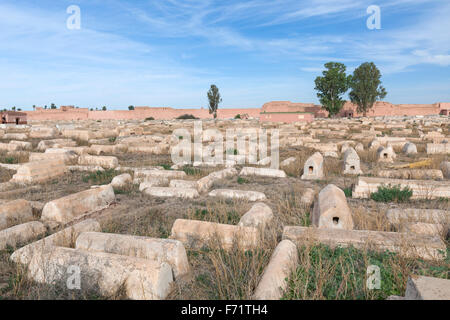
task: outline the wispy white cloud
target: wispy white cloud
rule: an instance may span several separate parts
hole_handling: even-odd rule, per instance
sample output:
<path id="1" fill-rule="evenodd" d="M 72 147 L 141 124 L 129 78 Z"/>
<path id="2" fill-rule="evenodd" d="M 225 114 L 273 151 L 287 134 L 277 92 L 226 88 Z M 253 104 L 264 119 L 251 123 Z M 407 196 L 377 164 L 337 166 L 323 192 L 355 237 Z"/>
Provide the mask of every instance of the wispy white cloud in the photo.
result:
<path id="1" fill-rule="evenodd" d="M 365 26 L 366 7 L 374 3 L 370 0 L 343 0 L 337 1 L 315 0 L 252 0 L 248 1 L 176 0 L 132 2 L 109 0 L 107 9 L 103 1 L 80 0 L 83 17 L 81 30 L 75 31 L 65 29 L 66 11 L 43 4 L 41 9 L 7 0 L 0 5 L 0 84 L 9 94 L 0 98 L 0 104 L 15 104 L 18 96 L 24 104 L 72 103 L 68 99 L 85 105 L 96 101 L 100 105 L 156 104 L 160 105 L 193 106 L 205 103 L 204 92 L 212 81 L 219 83 L 226 92 L 224 104 L 231 106 L 257 106 L 271 99 L 314 99 L 313 80 L 327 61 L 345 62 L 350 72 L 363 61 L 375 61 L 386 76 L 412 70 L 418 66 L 437 66 L 448 68 L 450 63 L 450 3 L 446 0 L 437 0 L 425 8 L 426 0 L 377 0 L 382 9 L 382 30 L 368 31 Z M 394 21 L 403 11 L 414 14 L 414 23 L 407 20 Z M 47 101 L 55 97 L 60 101 Z"/>

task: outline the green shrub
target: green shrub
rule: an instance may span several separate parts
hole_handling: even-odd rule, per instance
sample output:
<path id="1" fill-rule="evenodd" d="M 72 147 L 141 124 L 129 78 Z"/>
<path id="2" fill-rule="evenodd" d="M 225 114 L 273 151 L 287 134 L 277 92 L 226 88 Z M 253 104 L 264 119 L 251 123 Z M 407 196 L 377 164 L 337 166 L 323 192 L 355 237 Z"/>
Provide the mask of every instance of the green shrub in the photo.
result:
<path id="1" fill-rule="evenodd" d="M 350 187 L 343 189 L 344 193 L 347 198 L 351 198 L 352 196 L 352 188 Z"/>
<path id="2" fill-rule="evenodd" d="M 206 221 L 235 225 L 239 223 L 241 217 L 239 213 L 235 210 L 233 210 L 217 213 L 219 212 L 210 211 L 206 209 L 196 209 L 194 213 L 194 218 L 195 220 Z"/>
<path id="3" fill-rule="evenodd" d="M 383 185 L 378 187 L 378 191 L 371 194 L 371 199 L 378 202 L 405 202 L 410 199 L 412 195 L 412 190 L 406 186 L 403 190 L 400 186 L 391 186 L 390 183 L 387 187 Z"/>
<path id="4" fill-rule="evenodd" d="M 146 121 L 150 121 L 155 120 L 154 117 L 149 117 L 144 120 Z"/>
<path id="5" fill-rule="evenodd" d="M 116 141 L 116 137 L 111 137 L 107 140 L 111 143 L 114 143 Z"/>
<path id="6" fill-rule="evenodd" d="M 188 175 L 197 175 L 201 173 L 201 170 L 193 167 L 185 166 L 182 170 Z"/>
<path id="7" fill-rule="evenodd" d="M 161 164 L 157 165 L 160 166 L 164 168 L 164 170 L 172 170 L 171 167 L 171 165 L 169 164 Z"/>
<path id="8" fill-rule="evenodd" d="M 181 120 L 194 119 L 200 119 L 191 114 L 184 114 L 176 118 Z"/>
<path id="9" fill-rule="evenodd" d="M 237 180 L 238 184 L 244 184 L 250 182 L 246 179 L 241 177 L 238 177 Z"/>
<path id="10" fill-rule="evenodd" d="M 82 178 L 83 182 L 87 183 L 92 182 L 90 183 L 101 184 L 109 184 L 115 176 L 119 174 L 120 173 L 113 169 L 109 169 L 104 171 L 99 171 L 93 172 L 87 175 Z"/>
<path id="11" fill-rule="evenodd" d="M 241 119 L 241 115 L 239 114 L 238 114 L 233 118 L 236 119 Z"/>
<path id="12" fill-rule="evenodd" d="M 17 159 L 16 159 L 13 157 L 6 157 L 5 160 L 6 163 L 9 164 L 13 164 L 18 163 Z"/>

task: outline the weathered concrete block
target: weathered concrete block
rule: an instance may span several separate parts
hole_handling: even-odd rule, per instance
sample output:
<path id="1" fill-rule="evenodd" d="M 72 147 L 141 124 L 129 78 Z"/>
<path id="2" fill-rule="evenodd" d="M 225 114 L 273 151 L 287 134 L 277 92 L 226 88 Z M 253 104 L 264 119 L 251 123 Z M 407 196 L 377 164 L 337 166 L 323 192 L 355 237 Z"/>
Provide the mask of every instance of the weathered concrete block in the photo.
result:
<path id="1" fill-rule="evenodd" d="M 132 183 L 132 178 L 130 174 L 126 173 L 114 177 L 111 182 L 111 185 L 115 188 L 122 188 L 126 186 L 127 185 Z"/>
<path id="2" fill-rule="evenodd" d="M 119 153 L 126 152 L 128 148 L 128 146 L 124 144 L 110 145 L 102 145 L 92 144 L 89 149 L 87 153 L 96 155 L 107 154 L 114 154 Z"/>
<path id="3" fill-rule="evenodd" d="M 392 163 L 396 157 L 396 155 L 391 145 L 387 147 L 380 147 L 377 151 L 377 156 L 378 162 L 383 162 Z"/>
<path id="4" fill-rule="evenodd" d="M 27 276 L 37 282 L 53 285 L 60 283 L 66 284 L 70 275 L 67 271 L 70 266 L 79 266 L 81 273 L 81 288 L 88 288 L 97 289 L 100 294 L 106 296 L 113 296 L 123 285 L 127 298 L 135 300 L 155 300 L 164 299 L 168 294 L 173 280 L 171 267 L 166 263 L 160 263 L 155 261 L 101 252 L 95 252 L 59 247 L 46 246 L 40 253 L 33 256 L 28 267 Z"/>
<path id="5" fill-rule="evenodd" d="M 36 138 L 43 139 L 52 138 L 52 137 L 57 135 L 58 134 L 58 130 L 54 129 L 56 128 L 46 127 L 32 126 L 29 133 L 29 137 L 32 138 Z"/>
<path id="6" fill-rule="evenodd" d="M 403 224 L 401 227 L 401 232 L 406 232 L 418 234 L 422 235 L 439 236 L 444 236 L 444 226 L 441 224 L 435 224 L 419 222 L 410 222 Z"/>
<path id="7" fill-rule="evenodd" d="M 330 152 L 332 152 L 337 153 L 338 151 L 337 145 L 334 143 L 306 143 L 305 146 L 319 151 L 323 153 Z"/>
<path id="8" fill-rule="evenodd" d="M 271 157 L 266 157 L 262 159 L 257 162 L 257 165 L 265 166 L 270 164 L 271 162 Z"/>
<path id="9" fill-rule="evenodd" d="M 137 178 L 165 178 L 170 180 L 171 179 L 182 179 L 186 177 L 186 173 L 184 171 L 168 170 L 160 170 L 156 169 L 150 170 L 141 170 L 139 169 L 134 171 L 134 177 Z"/>
<path id="10" fill-rule="evenodd" d="M 53 221 L 64 224 L 105 208 L 115 201 L 115 196 L 114 191 L 111 185 L 106 185 L 95 189 L 90 189 L 48 202 L 43 209 L 41 219 L 44 221 Z"/>
<path id="11" fill-rule="evenodd" d="M 437 144 L 429 144 L 431 143 L 427 144 L 426 149 L 427 154 L 450 154 L 450 145 L 449 143 Z"/>
<path id="12" fill-rule="evenodd" d="M 344 161 L 342 162 L 344 163 L 343 168 L 343 173 L 346 174 L 351 174 L 355 175 L 362 174 L 362 170 L 360 168 L 360 159 L 358 155 L 355 150 L 351 147 L 350 147 L 346 149 L 346 150 L 343 157 Z"/>
<path id="13" fill-rule="evenodd" d="M 450 280 L 431 277 L 411 275 L 408 280 L 405 296 L 405 300 L 450 300 Z"/>
<path id="14" fill-rule="evenodd" d="M 143 180 L 143 178 L 135 178 L 132 182 L 136 184 L 139 183 L 139 191 L 141 192 L 147 188 L 153 187 L 157 187 L 166 186 L 169 184 L 169 180 L 166 178 L 146 178 L 143 183 L 142 181 L 141 183 L 139 182 Z"/>
<path id="15" fill-rule="evenodd" d="M 195 198 L 199 196 L 198 191 L 195 189 L 176 188 L 168 187 L 146 187 L 148 188 L 144 188 L 142 192 L 143 192 L 149 195 L 157 197 L 171 197 L 188 198 L 190 199 Z"/>
<path id="16" fill-rule="evenodd" d="M 245 167 L 241 170 L 240 175 L 243 176 L 254 176 L 254 175 L 258 176 L 273 177 L 282 178 L 286 177 L 286 173 L 282 170 L 273 169 L 269 168 L 263 168 L 249 167 Z"/>
<path id="17" fill-rule="evenodd" d="M 96 171 L 104 172 L 105 170 L 105 169 L 99 166 L 81 166 L 75 165 L 77 166 L 68 166 L 69 171 L 73 171 L 90 172 L 98 172 Z"/>
<path id="18" fill-rule="evenodd" d="M 14 226 L 0 231 L 0 250 L 4 250 L 9 246 L 14 248 L 18 245 L 22 245 L 28 243 L 34 239 L 42 236 L 46 234 L 46 229 L 44 225 L 40 222 L 36 221 L 32 221 Z"/>
<path id="19" fill-rule="evenodd" d="M 286 280 L 290 275 L 298 267 L 298 254 L 297 247 L 291 240 L 282 240 L 275 249 L 269 263 L 265 269 L 261 280 L 256 289 L 253 298 L 257 300 L 278 300 L 282 297 L 284 290 L 286 290 L 288 284 Z"/>
<path id="20" fill-rule="evenodd" d="M 185 249 L 183 245 L 180 241 L 169 239 L 161 239 L 128 235 L 103 233 L 97 232 L 85 232 L 80 234 L 76 241 L 76 249 L 80 249 L 90 251 L 96 251 L 122 255 L 151 260 L 161 263 L 168 263 L 172 268 L 175 280 L 190 273 L 190 267 Z"/>
<path id="21" fill-rule="evenodd" d="M 61 132 L 63 137 L 76 139 L 84 141 L 89 141 L 92 137 L 93 139 L 93 133 L 92 133 L 88 130 L 65 129 L 64 129 Z"/>
<path id="22" fill-rule="evenodd" d="M 442 260 L 446 258 L 446 244 L 438 237 L 402 233 L 361 230 L 327 229 L 291 226 L 286 226 L 283 231 L 283 239 L 288 239 L 299 245 L 313 242 L 317 242 L 325 244 L 331 247 L 345 247 L 352 246 L 359 249 L 372 249 L 380 251 L 388 250 L 392 252 L 396 252 L 406 257 L 419 258 L 431 260 Z"/>
<path id="23" fill-rule="evenodd" d="M 362 143 L 358 143 L 357 145 L 356 143 L 355 150 L 355 151 L 359 152 L 364 151 L 364 145 Z"/>
<path id="24" fill-rule="evenodd" d="M 258 228 L 221 224 L 210 222 L 193 220 L 177 219 L 173 225 L 171 233 L 171 238 L 181 241 L 187 248 L 194 249 L 201 249 L 217 239 L 224 249 L 231 249 L 235 244 L 239 245 L 241 249 L 246 250 L 254 248 L 257 246 L 259 235 Z"/>
<path id="25" fill-rule="evenodd" d="M 110 156 L 91 156 L 86 154 L 79 156 L 79 161 L 77 162 L 81 165 L 87 165 L 100 166 L 106 169 L 112 169 L 116 168 L 119 164 L 118 160 L 116 157 Z"/>
<path id="26" fill-rule="evenodd" d="M 263 203 L 255 203 L 249 211 L 242 216 L 238 225 L 240 226 L 253 227 L 257 228 L 261 226 L 263 228 L 270 223 L 273 219 L 273 213 L 270 207 Z"/>
<path id="27" fill-rule="evenodd" d="M 128 152 L 131 153 L 137 153 L 156 154 L 163 154 L 168 153 L 169 149 L 169 145 L 164 143 L 163 143 L 153 146 L 129 146 L 128 148 Z"/>
<path id="28" fill-rule="evenodd" d="M 41 140 L 37 146 L 37 150 L 40 151 L 44 151 L 49 148 L 55 148 L 72 147 L 76 147 L 77 145 L 76 141 L 75 141 L 71 139 L 54 139 L 50 140 Z"/>
<path id="29" fill-rule="evenodd" d="M 3 139 L 8 140 L 27 140 L 28 138 L 28 134 L 24 133 L 6 133 L 3 135 Z"/>
<path id="30" fill-rule="evenodd" d="M 352 230 L 354 225 L 351 211 L 347 203 L 346 197 L 343 191 L 339 188 L 332 184 L 330 184 L 320 191 L 312 213 L 312 224 L 320 228 L 341 229 Z"/>
<path id="31" fill-rule="evenodd" d="M 25 265 L 29 264 L 32 258 L 33 254 L 36 254 L 45 247 L 48 246 L 69 247 L 75 244 L 75 242 L 79 235 L 83 232 L 87 232 L 92 231 L 97 232 L 101 231 L 100 224 L 95 220 L 91 219 L 87 219 L 83 221 L 53 234 L 35 242 L 33 242 L 17 250 L 12 254 L 10 258 L 13 262 L 18 263 Z"/>
<path id="32" fill-rule="evenodd" d="M 379 186 L 386 186 L 390 185 L 395 186 L 399 186 L 402 188 L 408 187 L 413 191 L 412 199 L 421 199 L 446 198 L 450 197 L 450 183 L 447 181 L 415 180 L 406 180 L 382 178 L 363 177 L 359 177 L 358 182 L 353 188 L 352 197 L 355 198 L 369 198 L 371 193 L 377 192 Z"/>
<path id="33" fill-rule="evenodd" d="M 346 142 L 342 144 L 341 147 L 340 151 L 342 154 L 346 154 L 344 153 L 350 148 L 352 148 L 352 144 L 348 142 Z"/>
<path id="34" fill-rule="evenodd" d="M 114 145 L 101 145 L 93 144 L 89 147 L 88 152 L 90 154 L 96 155 L 107 154 L 114 154 Z M 92 140 L 88 141 L 91 142 Z"/>
<path id="35" fill-rule="evenodd" d="M 72 151 L 64 149 L 58 148 L 49 148 L 45 150 L 45 153 L 30 153 L 29 160 L 30 162 L 34 162 L 52 160 L 58 160 L 63 162 L 67 165 L 73 164 L 77 163 L 78 159 L 78 154 Z"/>
<path id="36" fill-rule="evenodd" d="M 32 162 L 26 163 L 22 165 L 18 168 L 16 173 L 11 180 L 11 182 L 18 183 L 23 183 L 28 184 L 45 182 L 61 176 L 67 173 L 68 169 L 64 162 L 60 160 L 56 159 L 54 160 L 49 160 L 36 162 Z"/>
<path id="37" fill-rule="evenodd" d="M 440 164 L 440 168 L 443 174 L 446 179 L 450 179 L 450 162 L 448 161 L 444 161 Z"/>
<path id="38" fill-rule="evenodd" d="M 369 150 L 373 150 L 377 149 L 381 147 L 381 142 L 376 139 L 374 140 L 372 140 L 368 145 Z"/>
<path id="39" fill-rule="evenodd" d="M 290 157 L 284 160 L 280 163 L 280 167 L 285 167 L 290 165 L 296 162 L 297 159 L 294 157 Z"/>
<path id="40" fill-rule="evenodd" d="M 318 152 L 317 152 L 305 161 L 303 174 L 301 177 L 302 180 L 317 180 L 322 179 L 324 175 L 323 172 L 323 156 Z"/>
<path id="41" fill-rule="evenodd" d="M 396 170 L 382 170 L 378 171 L 377 175 L 384 178 L 403 179 L 429 180 L 443 180 L 443 174 L 441 170 L 431 169 L 398 169 Z"/>
<path id="42" fill-rule="evenodd" d="M 9 201 L 0 205 L 0 230 L 8 228 L 15 225 L 33 220 L 33 214 L 31 205 L 29 201 L 21 199 Z"/>
<path id="43" fill-rule="evenodd" d="M 409 142 L 404 145 L 402 150 L 406 155 L 417 154 L 417 148 L 415 144 Z"/>
<path id="44" fill-rule="evenodd" d="M 221 189 L 218 189 L 211 191 L 208 195 L 212 197 L 220 197 L 230 199 L 245 199 L 249 201 L 255 201 L 266 200 L 266 198 L 265 194 L 260 192 L 254 191 L 241 190 Z"/>
<path id="45" fill-rule="evenodd" d="M 215 182 L 219 180 L 237 175 L 237 170 L 234 168 L 226 168 L 226 169 L 210 173 L 209 175 L 202 178 L 197 181 L 197 188 L 200 193 L 207 192 L 213 185 L 214 183 Z"/>
<path id="46" fill-rule="evenodd" d="M 392 208 L 387 211 L 386 216 L 391 224 L 399 224 L 409 222 L 419 222 L 437 224 L 450 224 L 450 211 L 446 210 L 432 209 L 424 209 L 408 208 L 404 209 L 396 208 Z"/>
<path id="47" fill-rule="evenodd" d="M 190 189 L 197 189 L 198 183 L 197 185 L 197 181 L 181 180 L 173 179 L 175 180 L 171 180 L 169 184 L 169 187 L 175 188 Z"/>
<path id="48" fill-rule="evenodd" d="M 18 145 L 20 150 L 32 150 L 32 144 L 31 142 L 19 141 L 15 141 L 13 140 L 8 143 L 15 145 Z"/>

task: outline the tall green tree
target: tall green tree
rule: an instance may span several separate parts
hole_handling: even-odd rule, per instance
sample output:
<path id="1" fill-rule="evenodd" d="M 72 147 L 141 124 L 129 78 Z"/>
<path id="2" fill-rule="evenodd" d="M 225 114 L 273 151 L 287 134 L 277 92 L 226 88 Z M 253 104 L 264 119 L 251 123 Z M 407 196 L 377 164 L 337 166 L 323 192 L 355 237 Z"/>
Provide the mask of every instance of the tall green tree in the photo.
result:
<path id="1" fill-rule="evenodd" d="M 349 88 L 351 77 L 346 75 L 346 67 L 344 64 L 336 62 L 329 62 L 324 65 L 326 70 L 322 72 L 322 76 L 317 77 L 315 80 L 315 90 L 318 90 L 317 96 L 324 109 L 328 111 L 330 117 L 339 113 L 346 101 L 341 98 Z"/>
<path id="2" fill-rule="evenodd" d="M 135 109 L 133 105 L 130 105 L 128 108 L 130 111 Z"/>
<path id="3" fill-rule="evenodd" d="M 378 99 L 383 99 L 387 94 L 386 90 L 381 84 L 381 73 L 373 62 L 367 62 L 362 64 L 354 71 L 350 85 L 351 91 L 349 95 L 352 103 L 356 104 L 358 113 L 362 113 L 365 117 L 368 111 L 370 110 Z"/>
<path id="4" fill-rule="evenodd" d="M 53 103 L 51 103 L 51 107 L 49 108 L 53 109 L 57 109 L 56 105 Z"/>
<path id="5" fill-rule="evenodd" d="M 214 115 L 214 119 L 218 118 L 217 117 L 217 113 L 218 107 L 222 100 L 219 90 L 216 85 L 212 84 L 209 91 L 208 90 L 207 95 L 209 102 L 209 113 Z"/>

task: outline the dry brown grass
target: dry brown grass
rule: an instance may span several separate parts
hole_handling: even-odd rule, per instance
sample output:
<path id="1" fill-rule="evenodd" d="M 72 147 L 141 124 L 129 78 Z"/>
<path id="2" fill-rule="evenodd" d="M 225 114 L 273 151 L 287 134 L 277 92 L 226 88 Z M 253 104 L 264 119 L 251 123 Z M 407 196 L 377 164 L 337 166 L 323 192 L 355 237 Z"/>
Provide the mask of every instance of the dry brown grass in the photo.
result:
<path id="1" fill-rule="evenodd" d="M 448 161 L 449 158 L 448 155 L 433 155 L 431 158 L 431 163 L 429 167 L 431 169 L 436 169 L 440 170 L 440 166 L 443 161 Z"/>
<path id="2" fill-rule="evenodd" d="M 151 237 L 156 238 L 168 238 L 170 234 L 172 226 L 176 218 L 167 215 L 158 208 L 152 208 L 143 213 L 129 215 L 125 217 L 106 219 L 101 224 L 102 228 L 102 232 L 111 233 L 126 234 Z"/>
<path id="3" fill-rule="evenodd" d="M 373 163 L 377 162 L 377 152 L 376 148 L 375 148 L 371 150 L 366 148 L 365 150 L 357 152 L 360 158 L 360 161 L 367 163 Z"/>
<path id="4" fill-rule="evenodd" d="M 328 178 L 334 176 L 341 176 L 343 171 L 343 162 L 340 160 L 336 158 L 330 157 L 326 157 L 324 160 L 324 176 Z"/>
<path id="5" fill-rule="evenodd" d="M 187 219 L 197 220 L 220 223 L 225 224 L 229 224 L 236 225 L 239 221 L 242 216 L 251 208 L 251 204 L 246 200 L 227 200 L 218 198 L 216 199 L 207 199 L 203 207 L 194 207 L 187 210 Z"/>
<path id="6" fill-rule="evenodd" d="M 280 151 L 280 159 L 286 159 L 290 157 L 295 157 L 296 161 L 292 163 L 288 166 L 282 168 L 288 176 L 295 177 L 299 177 L 303 174 L 304 164 L 309 157 L 313 155 L 316 151 L 313 149 L 305 147 L 299 147 L 301 149 L 295 148 L 284 149 Z"/>
<path id="7" fill-rule="evenodd" d="M 193 274 L 190 280 L 179 282 L 175 284 L 175 289 L 168 299 L 209 299 L 232 300 L 251 299 L 255 289 L 259 282 L 265 267 L 269 261 L 272 253 L 278 241 L 277 234 L 270 225 L 261 236 L 258 242 L 258 249 L 244 250 L 239 246 L 239 242 L 236 238 L 231 250 L 224 250 L 217 238 L 213 238 L 208 242 L 207 249 L 199 250 L 188 250 L 189 260 L 193 268 Z"/>
<path id="8" fill-rule="evenodd" d="M 284 190 L 280 190 L 279 196 L 274 203 L 276 215 L 276 217 L 274 220 L 274 224 L 281 232 L 284 226 L 310 226 L 310 216 L 311 208 L 304 204 L 301 199 L 305 188 L 297 184 L 298 185 L 292 185 Z"/>
<path id="9" fill-rule="evenodd" d="M 12 178 L 15 173 L 15 171 L 13 170 L 9 170 L 5 168 L 1 167 L 0 168 L 0 183 L 7 182 Z"/>
<path id="10" fill-rule="evenodd" d="M 16 151 L 10 152 L 0 151 L 0 163 L 13 164 L 17 164 L 24 163 L 28 162 L 29 158 L 29 153 L 25 151 Z"/>
<path id="11" fill-rule="evenodd" d="M 351 207 L 354 224 L 354 228 L 358 230 L 363 230 L 386 231 L 394 231 L 394 230 L 386 216 L 385 212 L 381 211 L 375 211 L 368 210 L 366 206 L 358 205 L 359 206 Z"/>

